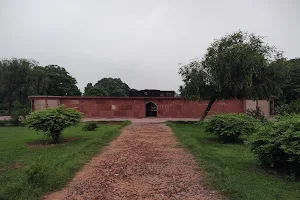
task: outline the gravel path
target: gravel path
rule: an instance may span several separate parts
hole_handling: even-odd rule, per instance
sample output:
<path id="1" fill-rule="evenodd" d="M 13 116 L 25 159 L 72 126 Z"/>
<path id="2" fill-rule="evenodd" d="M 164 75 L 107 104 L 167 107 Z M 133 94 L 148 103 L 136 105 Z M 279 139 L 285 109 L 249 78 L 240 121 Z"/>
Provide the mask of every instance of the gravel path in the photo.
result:
<path id="1" fill-rule="evenodd" d="M 81 171 L 77 173 L 74 179 L 70 182 L 68 186 L 61 191 L 49 194 L 44 199 L 54 200 L 55 199 L 105 199 L 109 200 L 120 199 L 126 199 L 130 200 L 137 199 L 189 199 L 193 200 L 200 199 L 221 199 L 221 196 L 216 192 L 206 188 L 200 183 L 204 175 L 197 168 L 197 164 L 193 157 L 182 148 L 178 148 L 176 140 L 170 128 L 163 124 L 146 124 L 139 123 L 128 126 L 124 129 L 121 135 L 102 151 L 102 153 L 93 158 Z"/>

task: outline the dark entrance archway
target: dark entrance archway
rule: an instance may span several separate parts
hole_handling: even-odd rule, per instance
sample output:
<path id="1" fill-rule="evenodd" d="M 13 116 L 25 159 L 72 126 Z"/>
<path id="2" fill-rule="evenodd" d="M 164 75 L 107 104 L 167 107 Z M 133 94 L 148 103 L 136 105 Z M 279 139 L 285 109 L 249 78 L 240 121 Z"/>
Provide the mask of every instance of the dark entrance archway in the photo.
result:
<path id="1" fill-rule="evenodd" d="M 146 104 L 146 117 L 157 117 L 157 108 L 156 104 L 152 103 L 154 102 L 150 102 Z"/>

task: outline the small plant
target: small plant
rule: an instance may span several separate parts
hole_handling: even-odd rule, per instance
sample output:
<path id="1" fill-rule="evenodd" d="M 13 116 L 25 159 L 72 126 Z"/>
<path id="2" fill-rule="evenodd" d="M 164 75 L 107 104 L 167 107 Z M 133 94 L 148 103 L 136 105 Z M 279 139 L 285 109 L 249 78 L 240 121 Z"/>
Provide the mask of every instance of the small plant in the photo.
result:
<path id="1" fill-rule="evenodd" d="M 237 140 L 240 135 L 252 134 L 256 129 L 256 124 L 257 120 L 249 116 L 241 114 L 221 114 L 219 115 L 215 115 L 209 118 L 206 122 L 205 131 L 210 134 L 216 135 L 217 136 L 219 141 L 226 142 L 233 142 Z"/>
<path id="2" fill-rule="evenodd" d="M 93 131 L 98 127 L 96 122 L 88 122 L 84 124 L 83 129 L 85 131 Z"/>
<path id="3" fill-rule="evenodd" d="M 277 106 L 275 110 L 275 113 L 278 115 L 295 114 L 300 114 L 300 100 L 296 100 L 294 101 L 293 101 L 289 104 L 284 104 L 280 106 Z"/>
<path id="4" fill-rule="evenodd" d="M 259 131 L 250 138 L 247 143 L 251 145 L 251 148 L 254 153 L 259 159 L 260 163 L 264 166 L 276 169 L 283 169 L 286 171 L 300 175 L 300 115 L 287 115 L 280 117 L 274 122 L 266 126 Z"/>
<path id="5" fill-rule="evenodd" d="M 28 184 L 29 184 L 37 186 L 42 186 L 45 182 L 47 180 L 46 171 L 42 165 L 38 162 L 35 162 L 25 167 L 25 173 L 27 177 L 27 180 Z"/>
<path id="6" fill-rule="evenodd" d="M 65 128 L 78 124 L 80 122 L 82 115 L 80 112 L 74 109 L 70 108 L 65 108 L 64 106 L 60 106 L 56 108 L 50 108 L 38 111 L 33 112 L 28 115 L 24 123 L 30 128 L 31 128 L 37 131 L 41 131 L 45 133 L 47 136 L 52 137 L 54 143 L 59 143 L 60 139 L 61 133 Z"/>
<path id="7" fill-rule="evenodd" d="M 266 121 L 266 118 L 263 112 L 260 107 L 255 108 L 257 109 L 247 109 L 246 114 L 261 121 Z"/>
<path id="8" fill-rule="evenodd" d="M 26 115 L 28 115 L 30 113 L 30 109 L 28 108 L 23 108 L 21 109 L 12 111 L 11 115 L 9 116 L 11 117 L 10 121 L 13 126 L 18 126 L 22 125 L 22 121 L 25 119 Z"/>

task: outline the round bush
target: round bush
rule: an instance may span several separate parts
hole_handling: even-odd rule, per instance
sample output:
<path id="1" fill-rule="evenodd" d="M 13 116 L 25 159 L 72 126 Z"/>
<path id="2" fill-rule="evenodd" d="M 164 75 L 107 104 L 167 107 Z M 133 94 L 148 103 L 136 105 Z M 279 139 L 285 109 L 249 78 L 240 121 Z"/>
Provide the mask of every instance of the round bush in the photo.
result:
<path id="1" fill-rule="evenodd" d="M 219 115 L 215 115 L 209 118 L 206 122 L 205 131 L 210 134 L 216 135 L 218 137 L 219 141 L 226 142 L 233 142 L 237 140 L 240 135 L 245 134 L 251 134 L 255 131 L 256 127 L 256 122 L 258 121 L 249 116 L 242 114 L 221 114 Z"/>
<path id="2" fill-rule="evenodd" d="M 265 166 L 277 169 L 283 169 L 286 171 L 294 173 L 300 175 L 300 115 L 288 115 L 279 118 L 276 122 L 264 127 L 251 137 L 248 142 L 251 146 L 251 148 L 254 153 L 259 159 L 260 163 Z"/>
<path id="3" fill-rule="evenodd" d="M 65 108 L 64 106 L 60 106 L 56 108 L 50 108 L 33 112 L 29 114 L 26 118 L 24 122 L 28 127 L 33 129 L 37 131 L 41 131 L 45 133 L 47 135 L 52 137 L 54 143 L 58 143 L 60 140 L 61 132 L 66 128 L 77 124 L 80 122 L 82 115 L 80 112 L 74 109 L 70 108 Z"/>
<path id="4" fill-rule="evenodd" d="M 300 100 L 295 100 L 293 101 L 289 104 L 284 104 L 276 107 L 275 111 L 277 115 L 295 114 L 300 114 Z"/>
<path id="5" fill-rule="evenodd" d="M 83 130 L 86 131 L 93 131 L 98 127 L 96 122 L 89 122 L 85 123 L 85 125 L 83 126 Z"/>

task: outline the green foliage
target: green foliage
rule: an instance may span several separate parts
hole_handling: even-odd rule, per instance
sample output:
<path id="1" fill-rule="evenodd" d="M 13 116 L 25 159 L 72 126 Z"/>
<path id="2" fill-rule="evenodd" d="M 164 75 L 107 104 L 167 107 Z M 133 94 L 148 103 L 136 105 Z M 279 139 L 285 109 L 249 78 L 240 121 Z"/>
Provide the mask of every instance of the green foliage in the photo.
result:
<path id="1" fill-rule="evenodd" d="M 279 104 L 280 105 L 284 103 L 286 103 L 288 104 L 293 101 L 300 99 L 300 58 L 296 58 L 294 59 L 286 60 L 284 64 L 288 70 L 288 73 L 283 82 L 285 84 L 282 90 L 283 90 L 283 92 L 280 99 L 277 101 Z"/>
<path id="2" fill-rule="evenodd" d="M 17 126 L 23 125 L 22 124 L 22 122 L 25 118 L 30 112 L 30 109 L 28 108 L 23 108 L 21 109 L 12 111 L 11 116 L 10 114 L 11 119 L 10 121 L 12 125 Z"/>
<path id="3" fill-rule="evenodd" d="M 8 104 L 6 103 L 0 103 L 0 116 L 8 116 L 9 115 L 8 112 L 7 107 L 8 109 Z"/>
<path id="4" fill-rule="evenodd" d="M 201 98 L 208 96 L 207 90 L 211 90 L 214 92 L 209 95 L 217 95 L 218 98 L 268 98 L 272 95 L 276 95 L 280 90 L 281 79 L 282 71 L 278 70 L 283 68 L 283 66 L 281 54 L 275 48 L 270 46 L 264 42 L 262 37 L 240 31 L 238 31 L 213 42 L 208 48 L 207 52 L 202 60 L 193 60 L 190 64 L 184 65 L 180 68 L 179 73 L 183 78 L 184 85 L 181 88 L 185 95 L 195 95 Z"/>
<path id="5" fill-rule="evenodd" d="M 101 86 L 92 86 L 92 83 L 88 83 L 86 87 L 85 86 L 85 91 L 84 95 L 87 96 L 109 96 L 107 91 Z"/>
<path id="6" fill-rule="evenodd" d="M 214 91 L 211 84 L 209 83 L 210 79 L 209 74 L 203 67 L 200 60 L 196 59 L 185 65 L 181 66 L 179 70 L 179 74 L 180 74 L 183 80 L 184 84 L 183 86 L 180 86 L 179 90 L 182 96 L 188 99 L 194 100 L 199 99 L 209 99 L 214 93 Z"/>
<path id="7" fill-rule="evenodd" d="M 65 108 L 64 106 L 60 106 L 56 108 L 50 108 L 33 112 L 29 114 L 26 118 L 25 123 L 28 127 L 33 129 L 37 131 L 41 131 L 45 133 L 47 136 L 52 137 L 54 143 L 58 143 L 60 140 L 61 132 L 66 128 L 77 124 L 80 122 L 82 115 L 80 112 L 74 109 L 70 108 Z"/>
<path id="8" fill-rule="evenodd" d="M 285 67 L 281 53 L 271 46 L 264 42 L 262 37 L 240 31 L 238 31 L 214 41 L 207 49 L 207 51 L 202 60 L 194 60 L 188 64 L 181 66 L 179 73 L 182 76 L 183 84 L 180 88 L 181 95 L 186 98 L 191 99 L 210 99 L 210 103 L 204 113 L 202 119 L 206 116 L 215 99 L 241 98 L 256 99 L 269 99 L 270 96 L 279 96 L 281 92 L 281 87 L 283 86 L 286 72 Z"/>
<path id="9" fill-rule="evenodd" d="M 76 85 L 77 83 L 76 79 L 71 76 L 70 76 L 69 72 L 66 71 L 65 68 L 55 65 L 50 65 L 45 67 L 45 71 L 47 75 L 51 81 L 49 82 L 49 86 L 46 91 L 47 95 L 62 96 L 80 96 L 81 92 L 80 91 Z"/>
<path id="10" fill-rule="evenodd" d="M 100 80 L 93 86 L 92 83 L 88 83 L 85 89 L 84 95 L 87 96 L 117 96 L 115 97 L 122 96 L 129 96 L 129 92 L 130 90 L 129 86 L 125 83 L 120 80 L 122 79 L 116 78 L 104 78 Z"/>
<path id="11" fill-rule="evenodd" d="M 257 109 L 247 109 L 246 114 L 252 117 L 261 121 L 265 121 L 267 120 L 263 112 L 260 107 L 255 108 Z"/>
<path id="12" fill-rule="evenodd" d="M 56 95 L 60 96 L 69 95 L 81 95 L 80 91 L 77 87 L 75 78 L 71 77 L 67 71 L 63 68 L 55 65 L 45 67 L 39 66 L 37 61 L 25 59 L 14 58 L 10 59 L 6 59 L 0 60 L 0 115 L 10 115 L 13 110 L 18 110 L 25 107 L 28 107 L 30 103 L 28 97 L 28 96 L 33 95 Z"/>
<path id="13" fill-rule="evenodd" d="M 250 138 L 248 142 L 251 146 L 252 150 L 259 159 L 262 165 L 265 166 L 286 171 L 300 175 L 300 115 L 286 115 L 281 117 L 274 123 L 264 127 Z"/>
<path id="14" fill-rule="evenodd" d="M 28 142 L 33 142 L 38 145 L 40 140 L 42 145 L 44 140 L 48 141 L 48 139 L 41 139 L 39 135 L 34 131 L 25 127 L 0 127 L 0 150 L 1 154 L 0 165 L 0 199 L 11 200 L 23 199 L 26 200 L 36 200 L 41 199 L 45 194 L 62 189 L 73 178 L 77 171 L 81 169 L 91 158 L 100 152 L 102 148 L 106 146 L 112 140 L 118 136 L 122 128 L 129 123 L 128 122 L 117 125 L 104 124 L 98 127 L 96 131 L 86 132 L 82 131 L 83 124 L 74 127 L 66 128 L 63 132 L 64 138 L 72 138 L 75 140 L 70 140 L 62 145 L 51 145 L 51 147 L 40 145 L 30 148 Z"/>
<path id="15" fill-rule="evenodd" d="M 45 167 L 40 163 L 40 159 L 38 159 L 37 162 L 33 162 L 32 164 L 26 166 L 25 171 L 26 177 L 27 175 L 27 180 L 28 184 L 33 185 L 37 187 L 40 187 L 44 185 L 47 180 L 47 176 Z"/>
<path id="16" fill-rule="evenodd" d="M 237 140 L 240 135 L 246 135 L 251 134 L 255 131 L 256 127 L 256 120 L 246 115 L 240 114 L 222 114 L 218 115 L 215 115 L 207 119 L 206 123 L 205 131 L 210 134 L 216 135 L 217 136 L 219 141 L 226 142 L 233 142 Z"/>
<path id="17" fill-rule="evenodd" d="M 9 115 L 13 108 L 13 104 L 16 100 L 22 104 L 28 103 L 28 95 L 29 95 L 35 92 L 33 87 L 34 81 L 31 74 L 32 70 L 38 64 L 35 60 L 20 59 L 14 58 L 9 60 L 5 59 L 0 61 L 0 103 L 7 105 L 6 109 Z"/>
<path id="18" fill-rule="evenodd" d="M 92 131 L 96 130 L 97 126 L 98 128 L 97 122 L 89 122 L 85 123 L 85 125 L 83 126 L 83 130 L 86 131 Z"/>
<path id="19" fill-rule="evenodd" d="M 293 101 L 289 104 L 285 104 L 277 106 L 275 110 L 276 114 L 280 115 L 293 114 L 300 114 L 300 100 L 295 100 Z"/>
<path id="20" fill-rule="evenodd" d="M 300 181 L 291 181 L 289 175 L 280 175 L 263 170 L 257 163 L 257 159 L 251 151 L 250 146 L 243 143 L 231 144 L 227 144 L 215 142 L 215 136 L 206 134 L 204 130 L 204 124 L 176 124 L 168 122 L 168 124 L 172 129 L 175 135 L 178 139 L 181 145 L 191 152 L 198 161 L 199 166 L 206 174 L 202 183 L 207 187 L 217 189 L 222 193 L 226 195 L 225 199 L 234 200 L 300 200 L 300 195 L 299 191 L 300 185 Z M 243 136 L 245 139 L 250 136 Z"/>

